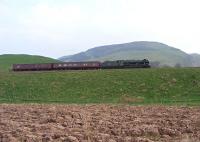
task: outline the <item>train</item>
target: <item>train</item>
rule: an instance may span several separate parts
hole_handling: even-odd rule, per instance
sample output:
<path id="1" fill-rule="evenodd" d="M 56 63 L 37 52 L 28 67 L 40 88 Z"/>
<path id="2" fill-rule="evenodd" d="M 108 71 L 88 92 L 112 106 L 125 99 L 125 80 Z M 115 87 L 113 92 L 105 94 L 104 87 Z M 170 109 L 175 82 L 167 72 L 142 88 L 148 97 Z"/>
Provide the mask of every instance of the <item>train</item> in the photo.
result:
<path id="1" fill-rule="evenodd" d="M 14 71 L 41 71 L 60 70 L 88 70 L 107 69 L 114 69 L 133 68 L 150 68 L 150 65 L 148 60 L 146 59 L 142 59 L 144 60 L 125 60 L 107 61 L 102 62 L 98 61 L 94 61 L 78 62 L 67 62 L 53 63 L 49 63 L 31 64 L 13 64 L 12 69 Z"/>

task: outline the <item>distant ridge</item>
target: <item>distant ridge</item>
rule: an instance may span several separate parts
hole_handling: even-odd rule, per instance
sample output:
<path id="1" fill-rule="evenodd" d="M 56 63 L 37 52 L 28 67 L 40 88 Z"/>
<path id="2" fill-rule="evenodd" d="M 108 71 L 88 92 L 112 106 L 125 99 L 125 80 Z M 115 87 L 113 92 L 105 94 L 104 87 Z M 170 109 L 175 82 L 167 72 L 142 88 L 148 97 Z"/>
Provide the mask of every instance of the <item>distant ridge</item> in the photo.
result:
<path id="1" fill-rule="evenodd" d="M 101 46 L 90 49 L 84 52 L 80 52 L 80 53 L 68 56 L 64 56 L 60 58 L 59 59 L 59 60 L 64 61 L 87 61 L 96 60 L 101 61 L 110 60 L 131 59 L 142 59 L 146 58 L 150 60 L 152 62 L 159 62 L 161 67 L 162 66 L 174 66 L 178 65 L 183 66 L 199 66 L 200 64 L 200 60 L 196 60 L 200 58 L 200 55 L 196 54 L 191 54 L 191 55 L 184 52 L 179 49 L 172 47 L 162 43 L 157 42 L 143 41 L 135 41 L 137 42 L 133 42 L 121 44 L 117 44 Z"/>
<path id="2" fill-rule="evenodd" d="M 43 63 L 58 62 L 58 60 L 46 57 L 34 55 L 18 54 L 3 54 L 5 55 L 0 55 L 0 71 L 7 71 L 11 68 L 12 64 L 25 63 L 23 64 L 30 63 Z"/>

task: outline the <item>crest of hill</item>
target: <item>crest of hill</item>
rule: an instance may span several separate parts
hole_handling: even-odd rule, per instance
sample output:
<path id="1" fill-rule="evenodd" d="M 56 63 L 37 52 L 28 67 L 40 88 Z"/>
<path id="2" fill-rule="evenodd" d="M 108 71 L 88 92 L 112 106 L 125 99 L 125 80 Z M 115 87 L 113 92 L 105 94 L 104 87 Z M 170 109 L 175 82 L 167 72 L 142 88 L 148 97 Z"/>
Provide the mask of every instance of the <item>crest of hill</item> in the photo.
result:
<path id="1" fill-rule="evenodd" d="M 12 54 L 7 54 L 3 55 L 0 55 L 0 71 L 6 71 L 10 69 L 13 63 L 14 64 L 24 64 L 39 63 L 44 63 L 59 62 L 58 60 L 46 57 L 33 55 L 28 55 L 22 54 L 18 55 Z"/>
<path id="2" fill-rule="evenodd" d="M 96 60 L 100 61 L 113 60 L 139 59 L 143 59 L 147 58 L 148 59 L 152 62 L 159 62 L 162 66 L 166 65 L 167 66 L 176 66 L 174 65 L 179 64 L 182 66 L 196 66 L 200 65 L 200 63 L 195 60 L 199 57 L 200 59 L 200 55 L 192 54 L 191 55 L 184 52 L 176 48 L 167 45 L 162 43 L 156 42 L 142 41 L 138 41 L 136 42 L 135 42 L 120 44 L 109 45 L 97 47 L 90 49 L 84 52 L 79 53 L 74 55 L 66 56 L 59 58 L 59 60 L 64 61 L 87 61 Z"/>

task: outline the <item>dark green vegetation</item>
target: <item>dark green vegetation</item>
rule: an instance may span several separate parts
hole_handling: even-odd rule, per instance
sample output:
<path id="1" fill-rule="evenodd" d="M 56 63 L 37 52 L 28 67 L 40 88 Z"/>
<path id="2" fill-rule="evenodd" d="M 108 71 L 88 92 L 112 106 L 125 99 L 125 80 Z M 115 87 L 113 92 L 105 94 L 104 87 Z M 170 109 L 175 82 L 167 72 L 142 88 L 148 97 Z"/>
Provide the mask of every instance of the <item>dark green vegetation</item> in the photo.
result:
<path id="1" fill-rule="evenodd" d="M 199 66 L 200 64 L 200 60 L 196 60 L 200 58 L 200 55 L 196 54 L 188 54 L 180 50 L 161 43 L 155 42 L 150 42 L 143 41 L 139 42 L 134 42 L 122 44 L 109 45 L 105 46 L 98 47 L 91 49 L 87 50 L 86 52 L 82 52 L 78 54 L 67 56 L 60 58 L 60 60 L 65 61 L 79 61 L 94 60 L 101 61 L 110 60 L 131 59 L 143 59 L 147 58 L 148 59 L 152 62 L 156 62 L 154 61 L 160 62 L 161 67 L 162 66 L 174 66 L 177 64 L 183 66 L 191 67 L 192 66 Z"/>
<path id="2" fill-rule="evenodd" d="M 200 68 L 161 68 L 159 69 L 139 69 L 117 70 L 106 70 L 84 71 L 77 71 L 33 72 L 20 72 L 16 73 L 12 72 L 0 72 L 0 102 L 13 103 L 52 103 L 56 102 L 61 103 L 108 103 L 143 104 L 178 104 L 176 103 L 185 104 L 200 104 Z"/>
<path id="3" fill-rule="evenodd" d="M 23 63 L 44 63 L 59 62 L 56 60 L 51 58 L 40 56 L 24 55 L 16 55 L 9 54 L 5 55 L 0 55 L 0 71 L 9 71 L 7 70 L 11 69 L 12 64 L 18 63 L 16 64 Z"/>

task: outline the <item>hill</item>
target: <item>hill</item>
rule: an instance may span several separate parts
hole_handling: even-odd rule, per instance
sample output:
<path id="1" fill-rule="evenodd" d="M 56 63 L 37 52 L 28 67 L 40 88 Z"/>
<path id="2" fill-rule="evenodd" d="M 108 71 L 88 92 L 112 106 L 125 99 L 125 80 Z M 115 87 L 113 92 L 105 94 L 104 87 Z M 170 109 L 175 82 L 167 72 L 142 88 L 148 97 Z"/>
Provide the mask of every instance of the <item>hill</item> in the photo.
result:
<path id="1" fill-rule="evenodd" d="M 29 55 L 25 55 L 19 54 L 21 55 L 8 54 L 4 54 L 6 55 L 0 55 L 0 71 L 7 71 L 11 68 L 12 64 L 21 63 L 44 63 L 57 62 L 59 61 L 51 58 L 40 56 Z"/>
<path id="2" fill-rule="evenodd" d="M 79 53 L 74 55 L 66 56 L 59 58 L 59 60 L 66 61 L 85 61 L 96 60 L 101 61 L 110 60 L 131 59 L 142 59 L 146 58 L 150 60 L 152 62 L 160 62 L 161 65 L 174 66 L 179 63 L 182 66 L 195 66 L 200 64 L 200 60 L 195 60 L 199 57 L 200 59 L 200 55 L 190 55 L 176 48 L 174 48 L 162 43 L 157 42 L 137 41 L 139 42 L 135 42 L 120 44 L 109 45 L 97 47 L 90 49 L 84 52 Z"/>
<path id="3" fill-rule="evenodd" d="M 190 54 L 190 58 L 192 63 L 192 66 L 196 67 L 200 67 L 200 54 Z"/>
<path id="4" fill-rule="evenodd" d="M 40 72 L 0 72 L 0 103 L 71 103 L 111 103 L 149 104 L 164 104 L 162 103 L 171 104 L 200 104 L 199 85 L 200 87 L 200 70 L 197 68 L 156 68 L 154 69 L 144 69 L 104 70 L 82 71 L 62 71 Z"/>

